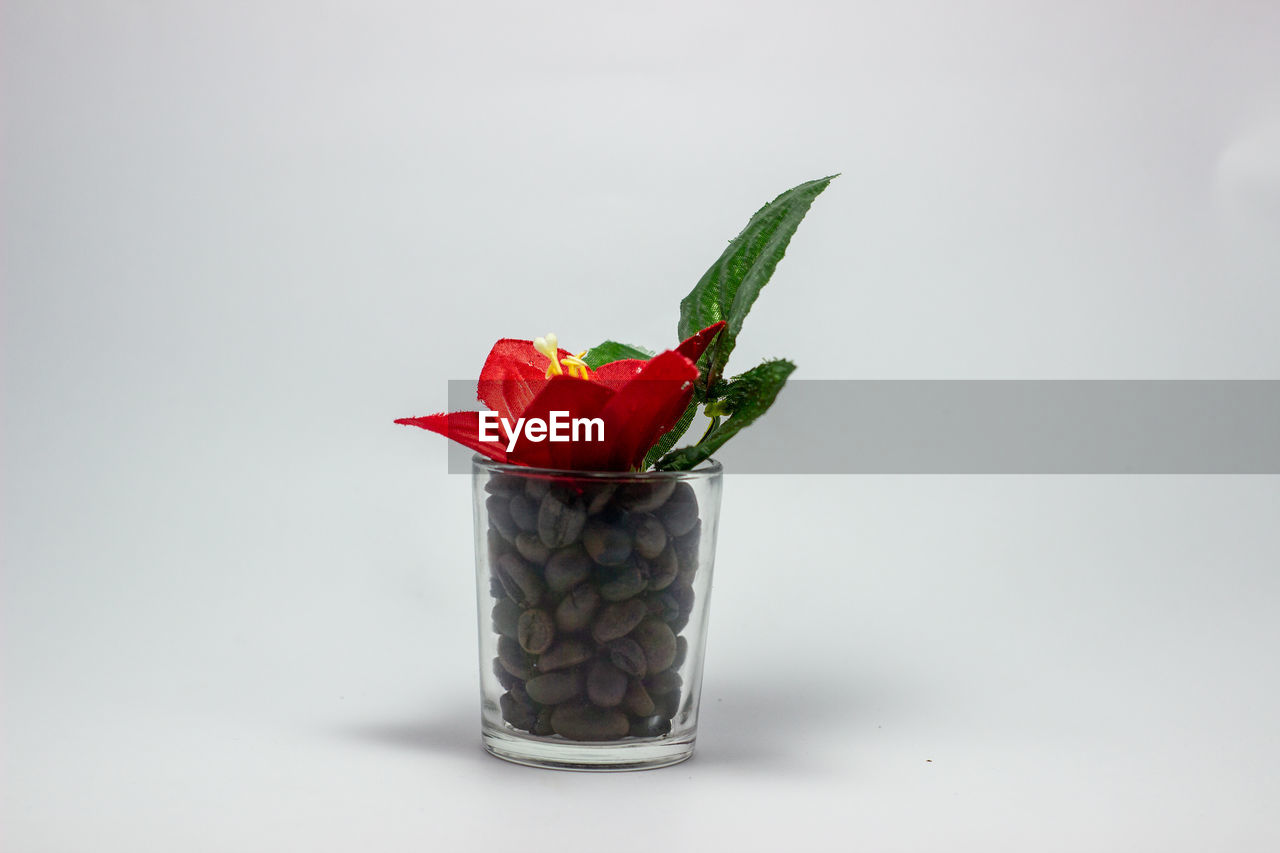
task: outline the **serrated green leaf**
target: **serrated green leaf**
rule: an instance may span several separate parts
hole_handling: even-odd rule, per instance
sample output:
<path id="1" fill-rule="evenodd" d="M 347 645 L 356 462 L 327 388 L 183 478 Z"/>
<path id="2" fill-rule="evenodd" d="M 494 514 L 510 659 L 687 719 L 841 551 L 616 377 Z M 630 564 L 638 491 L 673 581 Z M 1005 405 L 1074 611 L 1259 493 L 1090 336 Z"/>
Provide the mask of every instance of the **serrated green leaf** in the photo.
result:
<path id="1" fill-rule="evenodd" d="M 646 349 L 612 341 L 606 341 L 587 351 L 584 360 L 590 368 L 594 370 L 604 364 L 625 359 L 637 359 L 646 360 L 652 357 L 655 353 Z"/>
<path id="2" fill-rule="evenodd" d="M 816 198 L 835 176 L 805 182 L 783 193 L 760 209 L 682 301 L 678 337 L 683 340 L 699 330 L 721 320 L 727 320 L 727 326 L 709 350 L 707 374 L 712 383 L 722 373 L 748 312 L 784 255 L 790 240 Z"/>
<path id="3" fill-rule="evenodd" d="M 653 466 L 657 460 L 670 451 L 674 446 L 687 431 L 695 416 L 699 403 L 695 398 L 690 403 L 680 418 L 672 428 L 662 435 L 652 448 L 646 453 L 641 470 L 646 470 Z"/>
<path id="4" fill-rule="evenodd" d="M 718 407 L 729 414 L 721 423 L 713 423 L 712 427 L 697 445 L 684 447 L 667 454 L 658 461 L 656 467 L 660 470 L 689 470 L 707 459 L 738 432 L 758 419 L 773 403 L 795 366 L 791 361 L 779 359 L 765 362 L 733 379 L 726 385 L 723 399 Z"/>

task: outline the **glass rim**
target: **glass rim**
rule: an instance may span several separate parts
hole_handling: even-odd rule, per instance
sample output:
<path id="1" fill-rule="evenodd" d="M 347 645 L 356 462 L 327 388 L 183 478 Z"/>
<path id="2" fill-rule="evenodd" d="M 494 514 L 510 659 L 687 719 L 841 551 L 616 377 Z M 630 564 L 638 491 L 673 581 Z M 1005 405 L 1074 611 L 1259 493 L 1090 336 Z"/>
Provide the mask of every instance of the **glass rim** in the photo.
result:
<path id="1" fill-rule="evenodd" d="M 718 460 L 710 457 L 691 470 L 669 471 L 594 471 L 544 468 L 498 462 L 475 452 L 472 457 L 473 470 L 477 468 L 502 473 L 528 476 L 612 481 L 626 481 L 639 482 L 669 480 L 694 480 L 709 479 L 720 476 L 724 468 Z"/>

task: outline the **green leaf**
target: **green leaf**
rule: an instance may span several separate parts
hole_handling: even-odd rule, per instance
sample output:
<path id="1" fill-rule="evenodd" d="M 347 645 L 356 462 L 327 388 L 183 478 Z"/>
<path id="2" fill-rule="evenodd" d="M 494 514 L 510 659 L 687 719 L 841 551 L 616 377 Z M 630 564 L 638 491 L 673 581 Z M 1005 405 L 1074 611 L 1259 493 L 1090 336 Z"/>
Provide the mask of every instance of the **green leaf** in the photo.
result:
<path id="1" fill-rule="evenodd" d="M 713 323 L 726 319 L 728 325 L 709 350 L 708 377 L 712 383 L 722 373 L 747 314 L 783 256 L 792 237 L 815 199 L 829 184 L 835 175 L 804 183 L 783 193 L 758 211 L 682 302 L 677 336 L 682 340 Z"/>
<path id="2" fill-rule="evenodd" d="M 672 428 L 662 435 L 658 441 L 646 453 L 641 470 L 646 470 L 653 466 L 662 456 L 669 452 L 687 431 L 695 417 L 699 402 L 695 397 L 690 403 L 680 418 Z"/>
<path id="3" fill-rule="evenodd" d="M 625 359 L 634 359 L 647 360 L 655 354 L 651 351 L 630 345 L 611 341 L 606 341 L 589 350 L 583 359 L 593 371 L 604 364 Z"/>
<path id="4" fill-rule="evenodd" d="M 731 380 L 724 388 L 724 396 L 716 408 L 729 416 L 713 426 L 697 445 L 681 448 L 661 458 L 656 467 L 661 470 L 688 470 L 703 462 L 738 432 L 758 419 L 773 403 L 795 366 L 791 361 L 780 359 L 767 361 Z"/>

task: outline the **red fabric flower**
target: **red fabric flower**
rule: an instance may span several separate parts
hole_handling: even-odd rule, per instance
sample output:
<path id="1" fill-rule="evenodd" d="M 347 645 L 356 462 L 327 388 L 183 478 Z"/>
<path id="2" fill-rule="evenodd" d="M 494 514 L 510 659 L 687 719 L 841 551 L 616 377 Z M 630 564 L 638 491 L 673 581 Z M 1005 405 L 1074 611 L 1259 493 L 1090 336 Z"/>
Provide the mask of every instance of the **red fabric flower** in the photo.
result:
<path id="1" fill-rule="evenodd" d="M 503 339 L 494 345 L 480 374 L 477 397 L 509 425 L 497 427 L 498 441 L 482 439 L 480 412 L 466 411 L 400 419 L 395 422 L 437 432 L 499 462 L 571 470 L 627 471 L 638 469 L 649 449 L 675 424 L 689 404 L 699 372 L 695 363 L 726 323 L 720 321 L 683 341 L 676 349 L 665 351 L 648 360 L 630 359 L 608 363 L 589 373 L 583 369 L 561 370 L 560 361 L 577 364 L 569 352 L 556 348 L 557 365 L 527 340 Z M 566 412 L 569 419 L 600 419 L 603 423 L 603 440 L 532 441 L 522 433 L 509 451 L 509 428 L 515 428 L 520 419 L 549 421 L 552 412 Z"/>

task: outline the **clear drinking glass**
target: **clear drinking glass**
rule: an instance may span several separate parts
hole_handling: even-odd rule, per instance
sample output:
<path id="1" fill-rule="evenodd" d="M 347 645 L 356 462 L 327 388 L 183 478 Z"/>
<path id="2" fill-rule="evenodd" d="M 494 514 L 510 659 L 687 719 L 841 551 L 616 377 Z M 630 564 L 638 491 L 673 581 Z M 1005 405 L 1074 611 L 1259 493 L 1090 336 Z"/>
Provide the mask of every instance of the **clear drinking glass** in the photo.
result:
<path id="1" fill-rule="evenodd" d="M 629 473 L 567 472 L 500 464 L 476 455 L 473 466 L 483 741 L 489 753 L 510 761 L 540 767 L 587 770 L 649 769 L 688 759 L 694 749 L 721 486 L 721 466 L 713 460 L 692 471 Z"/>

